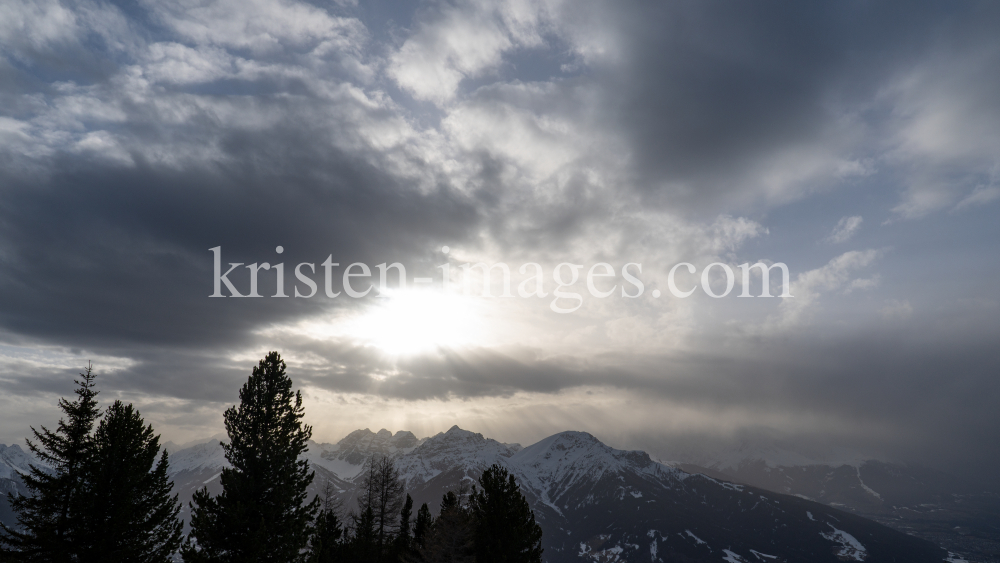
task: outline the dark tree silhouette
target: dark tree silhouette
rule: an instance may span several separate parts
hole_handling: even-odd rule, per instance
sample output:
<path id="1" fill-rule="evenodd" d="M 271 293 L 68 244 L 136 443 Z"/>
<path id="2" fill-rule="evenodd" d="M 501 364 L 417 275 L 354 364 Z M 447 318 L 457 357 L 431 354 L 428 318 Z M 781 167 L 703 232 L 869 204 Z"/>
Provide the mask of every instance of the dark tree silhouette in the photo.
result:
<path id="1" fill-rule="evenodd" d="M 77 381 L 76 400 L 71 402 L 61 397 L 58 404 L 66 418 L 59 420 L 56 430 L 52 431 L 42 426 L 40 431 L 31 427 L 36 442 L 27 441 L 27 445 L 36 458 L 50 467 L 52 471 L 45 471 L 36 466 L 23 479 L 30 494 L 26 496 L 8 496 L 11 507 L 17 516 L 18 530 L 3 526 L 0 541 L 5 556 L 11 560 L 65 562 L 74 559 L 76 541 L 80 535 L 78 514 L 82 511 L 82 495 L 91 448 L 91 432 L 99 414 L 92 366 L 88 366 Z"/>
<path id="2" fill-rule="evenodd" d="M 75 540 L 80 562 L 107 563 L 168 563 L 180 546 L 182 538 L 182 523 L 177 517 L 181 507 L 176 495 L 171 495 L 172 485 L 167 475 L 168 457 L 165 451 L 160 455 L 159 438 L 132 406 L 116 401 L 106 411 L 94 434 L 93 451 L 87 466 L 87 478 L 82 493 L 82 512 L 77 515 L 81 534 Z"/>
<path id="3" fill-rule="evenodd" d="M 363 509 L 359 514 L 352 514 L 353 528 L 353 535 L 349 543 L 350 561 L 357 563 L 377 563 L 381 560 L 382 552 L 378 543 L 378 534 L 373 508 L 369 506 Z"/>
<path id="4" fill-rule="evenodd" d="M 424 544 L 420 552 L 421 559 L 427 563 L 473 563 L 475 559 L 475 548 L 473 543 L 474 533 L 474 522 L 468 507 L 462 503 L 463 495 L 448 491 L 443 497 L 441 505 L 441 512 L 424 538 Z"/>
<path id="5" fill-rule="evenodd" d="M 227 409 L 224 418 L 230 444 L 223 444 L 225 455 L 232 467 L 223 469 L 220 478 L 223 491 L 218 497 L 210 497 L 206 487 L 194 494 L 192 502 L 191 534 L 181 552 L 186 562 L 295 562 L 304 561 L 314 519 L 318 508 L 319 498 L 307 503 L 307 487 L 314 478 L 306 460 L 299 458 L 311 436 L 311 427 L 301 423 L 303 412 L 301 393 L 292 391 L 292 382 L 285 372 L 286 366 L 277 352 L 270 352 L 255 368 L 240 392 L 240 406 Z"/>
<path id="6" fill-rule="evenodd" d="M 541 544 L 542 532 L 526 499 L 521 493 L 514 476 L 497 463 L 485 470 L 479 481 L 482 490 L 473 493 L 469 504 L 475 525 L 474 542 L 477 563 L 541 563 Z"/>
<path id="7" fill-rule="evenodd" d="M 388 545 L 387 539 L 397 531 L 400 514 L 404 501 L 404 487 L 400 477 L 400 473 L 393 460 L 386 456 L 372 456 L 368 461 L 368 467 L 361 484 L 361 494 L 359 500 L 359 508 L 363 511 L 370 508 L 373 515 L 376 536 L 375 540 L 380 550 L 384 550 Z"/>
<path id="8" fill-rule="evenodd" d="M 433 518 L 428 507 L 427 503 L 423 503 L 418 511 L 413 534 L 413 541 L 417 549 L 422 548 L 424 544 L 424 540 L 433 525 Z"/>
<path id="9" fill-rule="evenodd" d="M 395 539 L 392 560 L 399 560 L 411 554 L 413 542 L 411 534 L 411 522 L 413 503 L 412 498 L 407 493 L 401 510 L 398 531 Z"/>
<path id="10" fill-rule="evenodd" d="M 340 519 L 340 504 L 335 498 L 333 492 L 333 486 L 328 482 L 324 488 L 323 500 L 313 528 L 313 533 L 310 543 L 309 563 L 340 563 L 349 561 L 346 551 L 345 538 L 345 531 Z"/>

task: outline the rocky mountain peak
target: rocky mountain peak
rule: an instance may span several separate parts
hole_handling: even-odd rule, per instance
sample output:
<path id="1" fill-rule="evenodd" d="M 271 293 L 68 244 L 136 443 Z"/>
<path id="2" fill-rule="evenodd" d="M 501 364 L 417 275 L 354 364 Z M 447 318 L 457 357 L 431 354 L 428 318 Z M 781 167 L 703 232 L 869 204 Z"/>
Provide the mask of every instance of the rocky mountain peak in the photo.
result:
<path id="1" fill-rule="evenodd" d="M 400 461 L 400 469 L 406 482 L 424 482 L 446 471 L 451 470 L 470 475 L 479 473 L 493 463 L 502 462 L 514 455 L 517 450 L 517 445 L 511 446 L 486 437 L 481 434 L 462 429 L 454 426 L 447 431 L 436 435 L 425 440 Z"/>
<path id="2" fill-rule="evenodd" d="M 411 432 L 402 430 L 396 432 L 392 439 L 395 446 L 400 449 L 412 448 L 418 445 L 419 441 L 415 435 Z"/>
<path id="3" fill-rule="evenodd" d="M 526 486 L 537 494 L 546 504 L 581 483 L 594 483 L 608 475 L 618 475 L 625 471 L 635 474 L 645 474 L 680 473 L 654 463 L 646 452 L 618 450 L 608 446 L 587 432 L 567 431 L 553 435 L 523 449 L 511 457 L 510 462 L 522 477 Z"/>

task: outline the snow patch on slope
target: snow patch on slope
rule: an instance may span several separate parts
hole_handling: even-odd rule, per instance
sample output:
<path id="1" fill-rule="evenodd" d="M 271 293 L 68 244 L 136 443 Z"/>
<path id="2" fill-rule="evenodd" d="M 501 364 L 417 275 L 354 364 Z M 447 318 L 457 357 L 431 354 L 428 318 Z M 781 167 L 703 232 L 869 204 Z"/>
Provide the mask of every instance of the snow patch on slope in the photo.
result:
<path id="1" fill-rule="evenodd" d="M 656 536 L 659 532 L 657 530 L 651 529 L 647 532 L 647 536 L 651 538 L 650 549 L 650 560 L 655 562 L 659 558 L 657 557 L 658 549 Z"/>
<path id="2" fill-rule="evenodd" d="M 880 500 L 883 498 L 875 491 L 867 486 L 863 481 L 860 472 L 860 466 L 855 466 L 855 468 L 858 480 L 861 486 L 865 491 L 874 496 Z"/>
<path id="3" fill-rule="evenodd" d="M 706 542 L 702 540 L 689 530 L 685 530 L 685 533 L 689 536 L 694 539 L 697 545 L 707 544 Z"/>
<path id="4" fill-rule="evenodd" d="M 837 555 L 840 558 L 850 560 L 863 561 L 867 556 L 867 550 L 854 536 L 842 530 L 837 529 L 833 525 L 828 523 L 829 526 L 833 529 L 832 533 L 819 532 L 823 538 L 841 544 L 841 549 Z"/>

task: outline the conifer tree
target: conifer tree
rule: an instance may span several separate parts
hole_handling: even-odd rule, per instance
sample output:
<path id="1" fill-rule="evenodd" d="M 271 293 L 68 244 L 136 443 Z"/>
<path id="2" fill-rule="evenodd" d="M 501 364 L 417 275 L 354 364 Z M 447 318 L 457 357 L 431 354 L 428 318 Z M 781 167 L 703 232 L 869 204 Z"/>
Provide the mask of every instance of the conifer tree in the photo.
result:
<path id="1" fill-rule="evenodd" d="M 454 491 L 449 490 L 443 495 L 439 510 L 439 515 L 457 508 L 460 508 L 460 501 L 462 497 Z"/>
<path id="2" fill-rule="evenodd" d="M 165 450 L 160 456 L 159 436 L 155 435 L 152 426 L 145 424 L 139 412 L 130 404 L 115 401 L 106 411 L 96 430 L 92 441 L 93 451 L 88 462 L 85 485 L 82 492 L 83 508 L 78 516 L 80 533 L 75 541 L 80 563 L 168 563 L 180 546 L 182 538 L 182 523 L 177 517 L 181 507 L 176 495 L 171 495 L 172 484 L 167 475 L 168 459 Z"/>
<path id="3" fill-rule="evenodd" d="M 424 538 L 428 535 L 433 524 L 433 518 L 428 507 L 427 503 L 423 503 L 418 511 L 413 534 L 413 542 L 418 549 L 424 546 Z"/>
<path id="4" fill-rule="evenodd" d="M 348 561 L 345 551 L 345 532 L 338 514 L 340 505 L 333 495 L 333 485 L 327 481 L 324 491 L 322 503 L 313 528 L 313 533 L 310 543 L 309 563 L 339 563 Z"/>
<path id="5" fill-rule="evenodd" d="M 80 535 L 77 527 L 78 515 L 82 510 L 81 492 L 86 480 L 85 476 L 91 451 L 91 432 L 99 414 L 92 366 L 88 366 L 77 381 L 76 400 L 71 402 L 61 397 L 58 404 L 66 417 L 59 420 L 56 430 L 52 431 L 42 426 L 40 431 L 31 428 L 36 441 L 27 440 L 29 449 L 36 458 L 50 467 L 51 471 L 44 471 L 36 466 L 22 477 L 30 494 L 25 496 L 8 496 L 11 507 L 17 516 L 18 530 L 1 525 L 0 543 L 8 559 L 28 561 L 59 562 L 71 561 L 75 554 L 74 542 Z"/>
<path id="6" fill-rule="evenodd" d="M 479 481 L 482 489 L 472 495 L 470 506 L 475 524 L 474 542 L 477 563 L 541 563 L 541 545 L 542 531 L 535 521 L 534 514 L 518 486 L 515 477 L 500 465 L 495 464 L 485 470 Z"/>
<path id="7" fill-rule="evenodd" d="M 337 563 L 348 560 L 344 557 L 344 547 L 343 543 L 344 535 L 344 530 L 337 514 L 332 511 L 320 510 L 313 528 L 313 534 L 310 544 L 310 553 L 308 563 Z"/>
<path id="8" fill-rule="evenodd" d="M 475 563 L 474 528 L 474 523 L 469 507 L 461 502 L 464 495 L 449 491 L 442 498 L 440 514 L 423 540 L 424 544 L 420 552 L 420 556 L 425 563 Z"/>
<path id="9" fill-rule="evenodd" d="M 401 545 L 403 549 L 409 549 L 411 538 L 410 522 L 412 514 L 413 501 L 409 494 L 406 494 L 406 498 L 400 513 L 400 520 L 397 538 L 397 542 Z"/>
<path id="10" fill-rule="evenodd" d="M 223 493 L 212 498 L 205 487 L 194 494 L 191 506 L 191 534 L 181 553 L 186 562 L 297 562 L 305 560 L 311 525 L 317 513 L 319 498 L 307 503 L 307 487 L 314 478 L 307 461 L 299 457 L 305 452 L 312 428 L 301 423 L 304 412 L 301 393 L 292 391 L 292 382 L 285 372 L 286 366 L 277 352 L 270 352 L 253 370 L 240 392 L 240 406 L 227 409 L 224 419 L 230 442 L 223 445 L 225 456 L 231 467 L 223 470 L 220 476 Z"/>
<path id="11" fill-rule="evenodd" d="M 400 513 L 400 519 L 398 528 L 398 532 L 395 539 L 393 552 L 389 559 L 392 561 L 398 561 L 411 554 L 413 543 L 411 535 L 411 522 L 413 503 L 411 496 L 406 493 L 406 498 Z"/>
<path id="12" fill-rule="evenodd" d="M 352 515 L 354 532 L 349 545 L 350 559 L 353 563 L 378 563 L 381 559 L 381 548 L 378 542 L 378 534 L 376 520 L 373 508 L 369 505 L 358 514 Z"/>

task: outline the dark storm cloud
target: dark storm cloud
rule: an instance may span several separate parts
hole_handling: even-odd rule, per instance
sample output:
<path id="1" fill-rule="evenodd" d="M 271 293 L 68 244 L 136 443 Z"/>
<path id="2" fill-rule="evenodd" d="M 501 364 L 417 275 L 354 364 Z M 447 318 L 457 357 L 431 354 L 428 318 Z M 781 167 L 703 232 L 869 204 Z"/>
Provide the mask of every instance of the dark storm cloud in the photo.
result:
<path id="1" fill-rule="evenodd" d="M 555 3 L 551 22 L 537 26 L 567 44 L 565 51 L 581 53 L 580 70 L 542 83 L 501 82 L 482 85 L 484 70 L 466 72 L 458 107 L 497 114 L 497 125 L 519 116 L 508 108 L 570 124 L 573 133 L 589 137 L 572 171 L 608 169 L 607 160 L 627 158 L 627 164 L 614 179 L 616 191 L 566 191 L 563 212 L 571 222 L 575 212 L 586 222 L 590 206 L 603 207 L 623 201 L 629 187 L 635 187 L 646 203 L 668 210 L 709 217 L 720 212 L 752 213 L 823 190 L 859 181 L 903 200 L 895 213 L 908 218 L 953 205 L 988 176 L 1000 153 L 991 125 L 1000 122 L 1000 102 L 984 93 L 996 91 L 1000 62 L 995 25 L 1000 13 L 995 3 L 867 3 L 810 4 L 702 2 L 636 3 Z M 493 159 L 482 170 L 500 170 L 517 160 L 495 147 L 483 147 Z M 511 48 L 513 52 L 560 58 L 544 51 Z M 422 55 L 445 58 L 438 48 L 426 47 Z M 539 144 L 570 141 L 539 135 Z M 462 71 L 463 65 L 442 63 L 445 70 Z M 447 27 L 438 31 L 438 42 L 446 42 Z"/>
<path id="2" fill-rule="evenodd" d="M 402 260 L 416 276 L 438 262 L 431 252 L 466 237 L 480 219 L 474 202 L 418 159 L 408 162 L 428 186 L 386 170 L 383 157 L 357 130 L 395 117 L 390 108 L 359 102 L 356 96 L 336 98 L 341 58 L 336 52 L 322 61 L 331 81 L 293 71 L 303 45 L 287 37 L 288 51 L 270 49 L 257 57 L 265 70 L 236 78 L 226 75 L 220 49 L 171 43 L 144 44 L 151 37 L 170 40 L 169 20 L 132 5 L 125 13 L 110 5 L 84 6 L 67 17 L 55 3 L 41 10 L 58 25 L 30 19 L 20 35 L 4 35 L 4 72 L 16 78 L 4 85 L 9 117 L 22 120 L 5 139 L 0 176 L 0 322 L 9 343 L 83 349 L 90 355 L 129 358 L 131 367 L 107 373 L 104 384 L 118 390 L 215 401 L 230 396 L 246 370 L 226 363 L 227 350 L 253 344 L 253 333 L 264 326 L 360 305 L 342 296 L 338 301 L 323 296 L 321 263 L 330 255 L 343 266 L 356 261 L 371 265 Z M 294 294 L 292 270 L 300 261 L 316 264 L 319 295 L 312 299 L 212 299 L 213 256 L 209 249 L 221 245 L 223 262 L 286 262 L 286 292 Z M 2 386 L 11 393 L 58 392 L 54 381 L 70 381 L 68 372 L 23 364 L 9 365 Z M 111 131 L 124 148 L 114 159 L 72 143 L 82 130 Z M 340 28 L 308 30 L 346 43 L 359 35 L 346 19 Z M 247 293 L 249 274 L 242 267 L 229 276 L 240 292 Z M 274 293 L 273 272 L 261 271 L 260 293 Z M 146 79 L 130 79 L 126 63 L 142 64 Z M 239 44 L 242 38 L 221 34 L 212 40 L 223 45 Z M 151 92 L 147 79 L 161 81 Z M 264 22 L 283 14 L 264 13 Z M 284 67 L 266 62 L 285 59 Z"/>
<path id="3" fill-rule="evenodd" d="M 0 288 L 1 324 L 13 331 L 76 346 L 109 346 L 113 342 L 158 342 L 202 346 L 234 344 L 258 322 L 274 322 L 315 311 L 316 303 L 201 300 L 210 277 L 208 248 L 222 244 L 226 261 L 275 261 L 273 246 L 284 245 L 286 263 L 318 262 L 331 253 L 343 261 L 377 262 L 421 255 L 433 246 L 466 239 L 482 215 L 507 243 L 520 247 L 562 241 L 599 216 L 607 203 L 582 176 L 569 180 L 558 205 L 532 205 L 529 199 L 505 206 L 505 185 L 496 156 L 481 152 L 474 200 L 460 195 L 443 178 L 437 192 L 420 194 L 361 154 L 345 152 L 328 141 L 344 123 L 323 116 L 323 103 L 306 95 L 292 103 L 268 93 L 308 91 L 294 82 L 265 75 L 240 87 L 261 94 L 247 111 L 278 112 L 287 117 L 282 124 L 252 131 L 197 113 L 181 127 L 164 128 L 150 106 L 126 106 L 125 137 L 139 146 L 176 142 L 213 144 L 223 151 L 216 160 L 178 170 L 144 161 L 142 152 L 134 152 L 135 167 L 105 166 L 63 151 L 45 163 L 45 175 L 6 174 L 2 203 L 5 264 Z M 991 5 L 972 4 L 956 8 L 912 4 L 904 11 L 865 3 L 823 7 L 775 4 L 756 6 L 715 3 L 675 3 L 656 6 L 619 4 L 607 9 L 623 43 L 622 58 L 585 76 L 603 87 L 606 116 L 629 140 L 644 189 L 678 200 L 705 199 L 740 191 L 739 177 L 769 153 L 788 146 L 818 142 L 840 116 L 830 108 L 854 107 L 871 97 L 888 74 L 926 56 L 929 49 L 961 27 L 968 49 L 977 46 L 989 28 L 974 23 L 990 20 Z M 87 44 L 106 63 L 141 42 L 143 19 L 104 9 L 99 16 L 126 39 L 124 47 L 84 29 L 42 51 L 35 41 L 8 45 L 13 58 L 36 75 L 63 70 L 70 47 Z M 687 183 L 690 193 L 663 186 L 674 180 Z M 229 81 L 213 82 L 224 94 Z M 98 68 L 93 64 L 75 63 L 74 68 Z M 487 88 L 476 99 L 488 99 Z"/>
<path id="4" fill-rule="evenodd" d="M 414 28 L 419 57 L 407 50 L 400 51 L 437 72 L 465 77 L 454 92 L 405 76 L 395 78 L 427 99 L 451 95 L 441 107 L 446 127 L 474 129 L 485 138 L 493 127 L 498 137 L 468 142 L 469 158 L 479 173 L 469 180 L 488 209 L 490 232 L 513 253 L 519 247 L 564 248 L 567 241 L 582 240 L 613 210 L 654 209 L 707 221 L 721 212 L 755 215 L 814 193 L 861 184 L 883 201 L 901 200 L 892 213 L 899 217 L 919 217 L 938 209 L 995 198 L 995 165 L 1000 154 L 993 125 L 1000 123 L 1000 103 L 983 93 L 995 91 L 1000 69 L 1000 52 L 994 39 L 998 8 L 992 2 L 944 5 L 937 3 L 737 4 L 718 2 L 624 3 L 552 3 L 546 3 L 549 18 L 533 27 L 549 44 L 527 47 L 512 38 L 508 47 L 495 47 L 484 37 L 479 50 L 499 49 L 506 58 L 535 56 L 549 63 L 565 61 L 567 52 L 578 52 L 577 68 L 543 81 L 502 80 L 511 71 L 501 63 L 463 61 L 449 33 L 487 34 L 480 21 L 501 18 L 490 4 L 476 12 L 465 3 L 437 3 Z M 563 166 L 534 162 L 524 153 L 575 151 Z M 512 147 L 507 135 L 523 139 L 523 147 Z"/>
<path id="5" fill-rule="evenodd" d="M 267 299 L 239 301 L 207 298 L 212 291 L 212 247 L 222 246 L 224 262 L 286 262 L 288 272 L 300 261 L 318 264 L 331 254 L 344 265 L 357 260 L 372 264 L 408 257 L 425 257 L 431 247 L 460 237 L 475 221 L 475 210 L 447 188 L 424 196 L 399 188 L 393 178 L 335 153 L 305 155 L 307 137 L 268 131 L 230 165 L 213 170 L 170 171 L 144 166 L 125 171 L 63 162 L 45 183 L 9 182 L 2 195 L 2 233 L 8 250 L 0 283 L 0 320 L 7 329 L 68 345 L 105 349 L 143 343 L 182 344 L 195 347 L 233 345 L 257 325 L 315 312 L 325 298 L 321 295 L 309 301 Z M 304 144 L 286 170 L 254 170 L 250 164 L 268 145 L 284 143 L 283 151 L 296 139 Z M 244 294 L 248 291 L 247 272 L 235 272 L 230 276 Z M 260 274 L 262 295 L 273 293 L 273 283 L 264 271 Z M 278 244 L 289 250 L 281 257 L 273 252 Z"/>
<path id="6" fill-rule="evenodd" d="M 755 185 L 770 160 L 786 151 L 807 148 L 849 160 L 876 155 L 893 142 L 892 106 L 881 96 L 897 77 L 939 58 L 961 64 L 964 58 L 995 50 L 995 26 L 1000 10 L 994 2 L 957 4 L 844 2 L 833 4 L 783 3 L 671 2 L 651 4 L 616 4 L 607 14 L 621 26 L 622 56 L 596 68 L 595 77 L 604 87 L 604 114 L 630 143 L 640 187 L 661 204 L 690 206 L 702 210 L 748 203 L 747 196 L 785 198 L 799 194 L 803 187 L 785 188 L 788 193 L 765 194 Z M 983 68 L 970 88 L 989 90 L 996 74 Z M 816 186 L 831 186 L 835 170 L 824 169 L 822 176 L 808 179 Z M 995 99 L 985 110 L 994 116 L 1000 114 L 1000 103 Z M 940 71 L 938 79 L 947 83 L 952 77 Z M 995 56 L 990 64 L 995 71 L 1000 61 Z"/>

